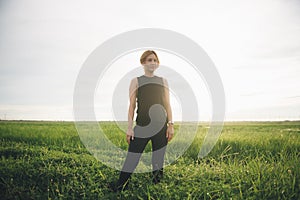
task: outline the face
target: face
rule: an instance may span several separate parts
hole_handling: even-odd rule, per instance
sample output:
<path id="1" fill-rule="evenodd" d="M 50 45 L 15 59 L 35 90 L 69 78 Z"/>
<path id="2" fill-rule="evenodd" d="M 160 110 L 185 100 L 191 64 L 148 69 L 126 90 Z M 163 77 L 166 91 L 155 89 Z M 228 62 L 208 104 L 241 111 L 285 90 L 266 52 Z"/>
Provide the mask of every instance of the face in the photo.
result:
<path id="1" fill-rule="evenodd" d="M 143 62 L 144 70 L 150 72 L 154 72 L 158 67 L 159 66 L 158 63 L 156 56 L 154 54 L 150 54 L 146 59 L 144 63 Z"/>

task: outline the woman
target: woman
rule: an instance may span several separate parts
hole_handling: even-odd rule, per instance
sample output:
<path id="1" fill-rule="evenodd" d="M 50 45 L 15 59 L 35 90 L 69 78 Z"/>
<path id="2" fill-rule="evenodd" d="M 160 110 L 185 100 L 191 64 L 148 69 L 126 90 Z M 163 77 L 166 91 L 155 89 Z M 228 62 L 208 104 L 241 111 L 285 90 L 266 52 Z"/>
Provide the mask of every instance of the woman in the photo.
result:
<path id="1" fill-rule="evenodd" d="M 167 143 L 172 139 L 174 132 L 172 117 L 172 113 L 169 98 L 169 90 L 167 80 L 164 78 L 154 75 L 155 70 L 159 67 L 159 60 L 155 51 L 149 50 L 143 53 L 140 59 L 140 62 L 144 69 L 144 75 L 132 79 L 129 90 L 130 103 L 128 113 L 128 129 L 126 134 L 126 138 L 129 145 L 127 156 L 121 172 L 116 186 L 113 190 L 123 190 L 127 188 L 128 181 L 137 165 L 142 153 L 150 139 L 152 143 L 152 153 L 153 183 L 159 183 L 163 175 L 163 165 L 165 152 Z M 133 119 L 137 102 L 137 112 L 136 125 L 133 130 Z"/>

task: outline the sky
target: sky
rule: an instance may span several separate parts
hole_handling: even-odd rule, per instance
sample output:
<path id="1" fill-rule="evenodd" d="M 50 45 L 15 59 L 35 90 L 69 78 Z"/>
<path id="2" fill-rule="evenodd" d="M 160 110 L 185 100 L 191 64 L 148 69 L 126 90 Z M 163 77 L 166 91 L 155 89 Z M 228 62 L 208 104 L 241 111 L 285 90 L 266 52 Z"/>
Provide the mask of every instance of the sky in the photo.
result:
<path id="1" fill-rule="evenodd" d="M 143 28 L 158 28 L 171 30 L 183 34 L 201 46 L 215 64 L 223 83 L 226 99 L 226 121 L 261 120 L 300 120 L 300 4 L 298 0 L 234 1 L 178 1 L 174 0 L 154 1 L 131 0 L 123 1 L 89 1 L 1 0 L 0 5 L 0 119 L 47 120 L 73 120 L 73 95 L 76 79 L 83 64 L 91 53 L 101 44 L 112 37 L 127 31 Z M 143 72 L 139 62 L 142 51 L 136 51 L 122 57 L 113 63 L 99 84 L 95 94 L 95 112 L 98 120 L 127 120 L 126 106 L 115 116 L 112 105 L 115 90 L 119 80 L 127 73 L 136 68 L 141 75 Z M 187 80 L 197 80 L 199 84 L 191 84 L 198 102 L 199 116 L 197 120 L 210 121 L 212 107 L 209 94 L 202 79 L 194 77 L 189 65 L 179 58 L 168 53 L 158 51 L 162 66 L 167 66 L 182 72 Z M 173 92 L 170 97 L 175 120 L 181 120 L 181 105 L 177 94 Z M 123 103 L 129 101 L 125 93 L 121 98 Z"/>

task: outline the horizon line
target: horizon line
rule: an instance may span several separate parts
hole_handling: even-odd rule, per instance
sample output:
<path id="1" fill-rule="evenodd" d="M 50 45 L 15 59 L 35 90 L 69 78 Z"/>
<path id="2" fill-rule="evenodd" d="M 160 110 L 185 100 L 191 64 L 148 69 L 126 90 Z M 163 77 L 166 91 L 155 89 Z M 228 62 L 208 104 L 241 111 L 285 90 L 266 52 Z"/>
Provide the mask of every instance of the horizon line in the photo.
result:
<path id="1" fill-rule="evenodd" d="M 15 121 L 16 122 L 20 121 L 25 122 L 75 122 L 73 123 L 78 122 L 123 122 L 125 123 L 129 121 L 122 121 L 108 120 L 90 121 L 88 120 L 84 121 L 66 120 L 52 120 L 34 119 L 0 119 L 0 122 L 6 121 L 11 122 Z M 280 120 L 226 120 L 222 121 L 225 123 L 226 122 L 300 122 L 300 119 L 282 119 Z M 212 122 L 223 122 L 221 121 L 174 121 L 176 125 L 176 123 L 195 123 Z"/>

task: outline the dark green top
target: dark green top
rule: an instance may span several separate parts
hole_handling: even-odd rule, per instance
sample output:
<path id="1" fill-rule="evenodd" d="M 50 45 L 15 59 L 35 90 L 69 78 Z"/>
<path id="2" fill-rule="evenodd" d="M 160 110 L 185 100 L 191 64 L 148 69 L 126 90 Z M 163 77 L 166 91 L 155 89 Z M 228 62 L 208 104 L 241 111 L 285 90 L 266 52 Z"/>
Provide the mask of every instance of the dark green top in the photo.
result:
<path id="1" fill-rule="evenodd" d="M 137 105 L 137 116 L 136 121 L 137 125 L 141 126 L 145 126 L 149 124 L 151 120 L 150 121 L 149 111 L 152 105 L 157 104 L 162 105 L 160 106 L 156 106 L 152 108 L 152 117 L 153 122 L 158 122 L 165 121 L 167 124 L 167 117 L 165 103 L 164 87 L 163 78 L 158 76 L 148 77 L 144 75 L 138 77 Z"/>

